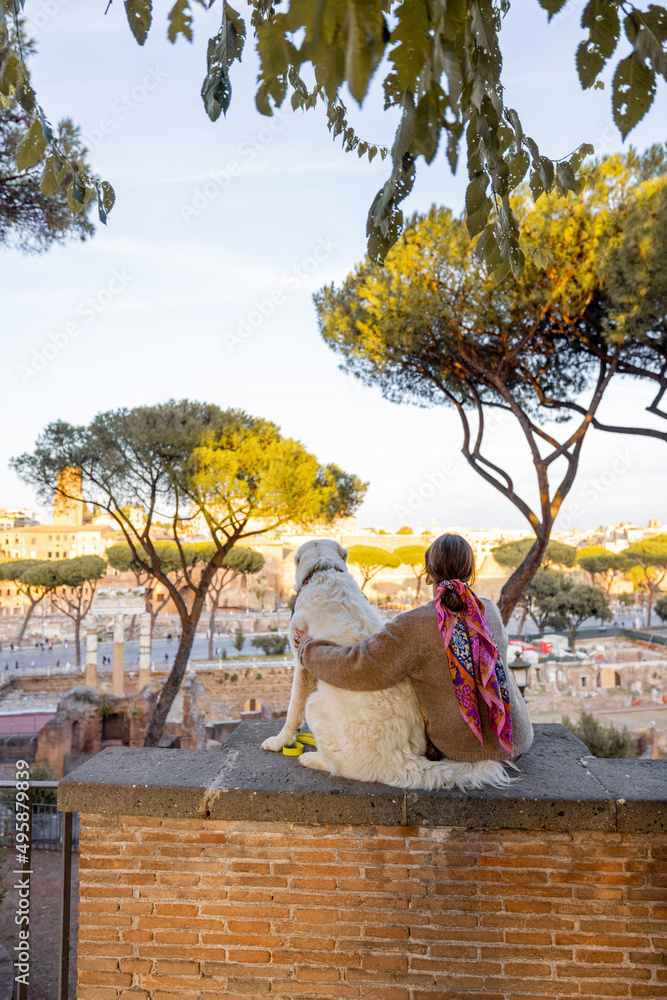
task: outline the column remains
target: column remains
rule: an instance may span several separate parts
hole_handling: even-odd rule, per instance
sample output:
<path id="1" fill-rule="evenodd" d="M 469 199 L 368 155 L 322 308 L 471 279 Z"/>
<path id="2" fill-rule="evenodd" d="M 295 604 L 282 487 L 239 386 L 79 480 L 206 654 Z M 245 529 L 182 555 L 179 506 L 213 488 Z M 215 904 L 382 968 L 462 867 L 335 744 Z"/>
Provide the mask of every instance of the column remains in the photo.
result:
<path id="1" fill-rule="evenodd" d="M 124 615 L 120 614 L 115 617 L 114 622 L 113 666 L 112 670 L 112 693 L 121 698 L 124 694 Z"/>

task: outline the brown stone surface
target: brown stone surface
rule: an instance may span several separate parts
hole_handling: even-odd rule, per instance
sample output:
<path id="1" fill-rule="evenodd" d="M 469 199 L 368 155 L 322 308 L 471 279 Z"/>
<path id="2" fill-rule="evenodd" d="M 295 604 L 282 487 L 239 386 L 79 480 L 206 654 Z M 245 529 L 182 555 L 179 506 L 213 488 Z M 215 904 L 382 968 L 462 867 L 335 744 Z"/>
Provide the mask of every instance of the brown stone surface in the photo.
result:
<path id="1" fill-rule="evenodd" d="M 29 1000 L 55 1000 L 58 994 L 60 954 L 60 928 L 61 852 L 36 850 L 32 854 L 33 875 L 31 882 L 31 919 L 30 923 L 31 967 L 29 991 Z M 10 889 L 0 905 L 0 942 L 12 956 L 17 941 L 17 928 L 15 923 L 16 891 L 11 888 L 13 884 L 11 872 L 13 864 L 6 863 L 3 868 L 3 876 Z M 72 886 L 70 972 L 70 1000 L 76 998 L 76 971 L 78 924 L 78 855 L 72 855 Z M 12 851 L 7 862 L 14 862 Z"/>

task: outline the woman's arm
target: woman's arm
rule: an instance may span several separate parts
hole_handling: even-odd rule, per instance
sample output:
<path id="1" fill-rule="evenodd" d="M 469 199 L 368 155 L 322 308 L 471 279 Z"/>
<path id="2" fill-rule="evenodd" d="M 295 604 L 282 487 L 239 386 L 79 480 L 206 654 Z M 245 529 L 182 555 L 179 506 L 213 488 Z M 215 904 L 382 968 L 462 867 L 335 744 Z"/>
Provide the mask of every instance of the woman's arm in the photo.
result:
<path id="1" fill-rule="evenodd" d="M 301 641 L 298 651 L 299 660 L 306 669 L 320 680 L 343 689 L 364 691 L 388 688 L 408 676 L 412 660 L 412 648 L 400 615 L 395 621 L 387 625 L 378 633 L 353 646 L 339 646 L 332 642 L 305 638 Z"/>

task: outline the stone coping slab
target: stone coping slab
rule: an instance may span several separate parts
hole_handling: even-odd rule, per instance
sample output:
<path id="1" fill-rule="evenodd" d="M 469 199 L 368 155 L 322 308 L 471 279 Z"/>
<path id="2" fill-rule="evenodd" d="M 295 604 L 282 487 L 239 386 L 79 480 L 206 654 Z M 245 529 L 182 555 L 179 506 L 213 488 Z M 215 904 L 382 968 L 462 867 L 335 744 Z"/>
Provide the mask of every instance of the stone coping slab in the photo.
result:
<path id="1" fill-rule="evenodd" d="M 591 757 L 585 745 L 560 724 L 536 724 L 534 745 L 520 759 L 515 782 L 508 788 L 468 792 L 404 790 L 384 785 L 357 782 L 301 767 L 297 758 L 261 751 L 262 740 L 280 731 L 281 721 L 244 721 L 219 751 L 133 748 L 108 748 L 66 776 L 59 784 L 58 809 L 88 813 L 209 818 L 223 820 L 262 821 L 332 824 L 522 829 L 657 832 L 667 827 L 667 761 L 630 760 L 600 760 Z"/>

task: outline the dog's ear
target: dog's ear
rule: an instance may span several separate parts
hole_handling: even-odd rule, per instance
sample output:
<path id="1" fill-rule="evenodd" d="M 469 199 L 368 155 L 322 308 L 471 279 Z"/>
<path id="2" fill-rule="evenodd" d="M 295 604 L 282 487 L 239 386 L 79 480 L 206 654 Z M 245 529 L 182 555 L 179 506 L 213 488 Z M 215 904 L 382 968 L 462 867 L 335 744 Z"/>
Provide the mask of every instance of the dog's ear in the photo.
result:
<path id="1" fill-rule="evenodd" d="M 337 545 L 338 551 L 341 557 L 344 561 L 347 561 L 348 557 L 348 550 L 344 548 L 339 544 L 337 542 Z"/>
<path id="2" fill-rule="evenodd" d="M 297 567 L 298 569 L 299 563 L 301 558 L 300 551 L 297 551 L 294 557 L 294 561 L 295 567 Z"/>

